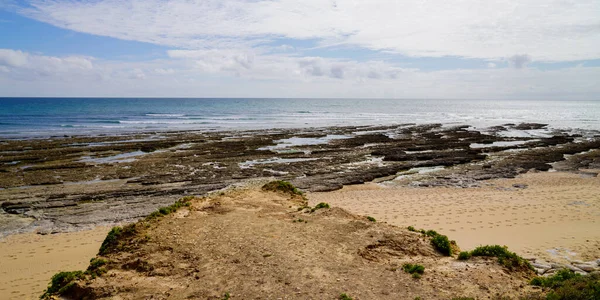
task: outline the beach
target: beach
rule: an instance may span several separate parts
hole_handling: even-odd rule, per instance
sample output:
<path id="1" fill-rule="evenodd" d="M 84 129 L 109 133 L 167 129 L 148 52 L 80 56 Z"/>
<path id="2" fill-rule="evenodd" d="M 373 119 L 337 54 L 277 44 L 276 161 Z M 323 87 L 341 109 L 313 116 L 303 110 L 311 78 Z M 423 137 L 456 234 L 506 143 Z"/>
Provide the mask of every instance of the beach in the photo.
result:
<path id="1" fill-rule="evenodd" d="M 413 226 L 418 229 L 435 230 L 455 239 L 462 250 L 471 250 L 480 245 L 506 245 L 511 250 L 525 257 L 541 258 L 555 262 L 566 262 L 576 260 L 588 261 L 600 258 L 600 233 L 598 229 L 600 222 L 600 178 L 596 177 L 587 178 L 577 174 L 554 172 L 525 173 L 514 179 L 487 180 L 481 188 L 451 188 L 445 187 L 421 188 L 387 185 L 372 183 L 344 187 L 340 190 L 326 193 L 310 193 L 309 198 L 312 205 L 321 202 L 327 202 L 334 206 L 345 208 L 354 213 L 372 216 L 379 221 L 402 227 Z"/>
<path id="2" fill-rule="evenodd" d="M 62 271 L 84 270 L 88 266 L 90 259 L 96 255 L 101 244 L 110 228 L 105 227 L 97 227 L 92 230 L 48 235 L 41 235 L 33 233 L 13 235 L 0 240 L 0 299 L 38 299 L 47 287 L 51 277 L 55 274 Z"/>
<path id="3" fill-rule="evenodd" d="M 464 251 L 485 244 L 504 244 L 521 256 L 555 262 L 587 261 L 600 258 L 600 237 L 595 229 L 600 221 L 599 205 L 600 139 L 596 130 L 556 129 L 535 122 L 477 128 L 467 125 L 413 124 L 206 132 L 200 131 L 181 131 L 92 136 L 65 136 L 37 139 L 8 139 L 0 142 L 0 248 L 2 255 L 1 294 L 8 299 L 35 298 L 41 294 L 54 273 L 61 271 L 85 270 L 111 226 L 134 222 L 186 195 L 201 196 L 258 179 L 280 179 L 289 181 L 306 193 L 311 205 L 322 202 L 402 228 L 433 229 L 456 241 Z"/>

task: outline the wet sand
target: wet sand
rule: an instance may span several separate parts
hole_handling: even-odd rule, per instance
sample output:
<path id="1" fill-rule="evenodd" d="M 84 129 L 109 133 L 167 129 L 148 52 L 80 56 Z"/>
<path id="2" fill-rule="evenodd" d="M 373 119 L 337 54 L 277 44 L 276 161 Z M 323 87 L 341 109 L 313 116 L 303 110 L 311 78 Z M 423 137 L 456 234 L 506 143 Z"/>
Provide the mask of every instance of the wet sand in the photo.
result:
<path id="1" fill-rule="evenodd" d="M 600 184 L 600 178 L 585 178 L 578 174 L 555 172 L 526 173 L 514 179 L 489 180 L 482 188 L 452 188 L 442 187 L 424 188 L 402 187 L 385 184 L 370 183 L 363 185 L 347 186 L 338 191 L 323 193 L 310 193 L 309 198 L 312 206 L 319 202 L 327 202 L 334 206 L 345 208 L 354 213 L 373 216 L 380 222 L 384 221 L 399 226 L 405 227 L 411 225 L 419 229 L 432 229 L 447 235 L 457 241 L 462 250 L 469 250 L 479 245 L 494 244 L 506 245 L 512 250 L 526 257 L 544 258 L 553 261 L 562 261 L 576 259 L 587 260 L 600 258 Z M 526 184 L 527 188 L 515 188 L 512 184 Z"/>
<path id="2" fill-rule="evenodd" d="M 106 227 L 98 227 L 92 230 L 78 232 L 43 235 L 33 233 L 13 235 L 0 240 L 0 299 L 38 299 L 46 288 L 53 274 L 62 271 L 85 270 L 89 264 L 89 260 L 96 255 L 101 244 L 110 228 Z"/>

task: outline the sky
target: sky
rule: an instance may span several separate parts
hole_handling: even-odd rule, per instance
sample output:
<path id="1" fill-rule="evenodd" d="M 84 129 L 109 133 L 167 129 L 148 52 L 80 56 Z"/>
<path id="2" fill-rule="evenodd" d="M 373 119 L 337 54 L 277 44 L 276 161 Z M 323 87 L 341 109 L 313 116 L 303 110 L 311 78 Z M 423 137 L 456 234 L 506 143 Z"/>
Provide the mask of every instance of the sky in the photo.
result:
<path id="1" fill-rule="evenodd" d="M 265 97 L 511 99 L 600 100 L 600 0 L 436 0 L 60 0 L 0 0 L 0 97 Z"/>

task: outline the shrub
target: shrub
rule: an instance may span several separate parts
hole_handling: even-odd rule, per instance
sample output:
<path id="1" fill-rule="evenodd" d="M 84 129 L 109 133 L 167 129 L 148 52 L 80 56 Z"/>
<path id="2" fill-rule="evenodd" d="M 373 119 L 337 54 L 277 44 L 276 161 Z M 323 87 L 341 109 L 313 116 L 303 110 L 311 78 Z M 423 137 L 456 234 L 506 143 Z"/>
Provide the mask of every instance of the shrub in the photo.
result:
<path id="1" fill-rule="evenodd" d="M 138 233 L 135 224 L 131 224 L 124 227 L 117 226 L 112 228 L 105 239 L 100 247 L 99 255 L 103 255 L 119 250 L 123 249 L 122 239 L 128 238 L 133 236 Z"/>
<path id="2" fill-rule="evenodd" d="M 376 219 L 374 217 L 368 216 L 367 215 L 367 220 L 371 221 L 372 222 L 376 222 Z"/>
<path id="3" fill-rule="evenodd" d="M 439 235 L 436 231 L 432 230 L 427 230 L 425 233 L 425 235 L 430 237 L 434 237 Z"/>
<path id="4" fill-rule="evenodd" d="M 103 266 L 107 263 L 107 261 L 101 258 L 92 258 L 90 261 L 90 265 L 89 265 L 87 270 L 94 270 L 99 268 Z"/>
<path id="5" fill-rule="evenodd" d="M 412 232 L 417 232 L 417 230 L 412 226 L 408 226 L 407 229 Z"/>
<path id="6" fill-rule="evenodd" d="M 344 293 L 342 293 L 341 295 L 340 293 L 339 300 L 352 300 L 352 298 L 351 297 Z"/>
<path id="7" fill-rule="evenodd" d="M 60 272 L 52 276 L 50 284 L 41 298 L 48 298 L 52 295 L 60 295 L 66 293 L 73 286 L 73 282 L 80 279 L 84 278 L 84 273 L 80 271 L 75 271 L 73 272 Z"/>
<path id="8" fill-rule="evenodd" d="M 467 251 L 464 251 L 459 253 L 458 258 L 460 260 L 466 260 L 470 258 L 471 257 L 471 253 Z"/>
<path id="9" fill-rule="evenodd" d="M 327 203 L 322 202 L 318 204 L 313 208 L 318 209 L 325 208 L 329 209 L 330 207 L 331 206 Z"/>
<path id="10" fill-rule="evenodd" d="M 303 195 L 303 192 L 302 192 L 289 182 L 285 181 L 277 180 L 279 181 L 273 181 L 266 184 L 262 187 L 263 190 L 270 191 L 276 191 L 285 193 L 293 195 Z"/>
<path id="11" fill-rule="evenodd" d="M 405 272 L 412 274 L 423 274 L 425 269 L 424 266 L 417 264 L 412 264 L 406 263 L 408 264 L 404 264 L 403 267 L 402 267 Z"/>
<path id="12" fill-rule="evenodd" d="M 443 235 L 440 235 L 436 233 L 437 235 L 433 236 L 431 242 L 435 249 L 437 250 L 441 253 L 445 255 L 450 256 L 452 255 L 452 251 L 451 244 L 447 236 Z"/>
<path id="13" fill-rule="evenodd" d="M 564 269 L 559 271 L 555 274 L 549 277 L 536 277 L 531 280 L 531 284 L 533 285 L 545 287 L 552 289 L 547 295 L 548 300 L 586 299 L 600 299 L 600 274 L 592 274 L 585 276 L 575 273 L 568 269 Z"/>
<path id="14" fill-rule="evenodd" d="M 472 256 L 497 257 L 498 259 L 498 263 L 512 271 L 513 270 L 533 270 L 533 268 L 529 262 L 524 259 L 513 252 L 510 252 L 506 246 L 492 245 L 485 246 L 481 246 L 474 249 L 471 253 Z"/>

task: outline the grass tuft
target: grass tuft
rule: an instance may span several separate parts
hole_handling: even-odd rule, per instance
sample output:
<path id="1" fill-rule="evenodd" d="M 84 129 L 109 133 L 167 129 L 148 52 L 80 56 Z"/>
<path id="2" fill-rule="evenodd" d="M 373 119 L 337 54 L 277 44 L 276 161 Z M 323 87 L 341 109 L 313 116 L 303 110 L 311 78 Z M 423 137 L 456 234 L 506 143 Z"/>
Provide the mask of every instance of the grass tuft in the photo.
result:
<path id="1" fill-rule="evenodd" d="M 524 259 L 513 252 L 510 252 L 506 246 L 492 245 L 488 245 L 475 248 L 470 254 L 473 256 L 494 257 L 498 257 L 498 263 L 503 266 L 512 271 L 515 270 L 534 270 L 530 263 Z"/>
<path id="2" fill-rule="evenodd" d="M 404 264 L 402 268 L 406 272 L 413 275 L 413 278 L 420 278 L 421 276 L 424 272 L 424 266 L 417 264 L 412 264 L 406 263 L 408 264 Z"/>
<path id="3" fill-rule="evenodd" d="M 266 184 L 261 188 L 264 190 L 269 191 L 273 191 L 286 193 L 292 195 L 298 195 L 302 196 L 303 192 L 298 189 L 293 185 L 290 182 L 278 180 L 279 181 L 273 181 Z"/>
<path id="4" fill-rule="evenodd" d="M 150 221 L 173 213 L 177 211 L 179 208 L 184 207 L 189 207 L 191 204 L 191 200 L 195 198 L 195 196 L 185 196 L 173 204 L 169 206 L 160 208 L 149 215 L 145 218 L 146 221 Z"/>
<path id="5" fill-rule="evenodd" d="M 352 298 L 346 294 L 344 293 L 340 294 L 340 295 L 338 299 L 341 300 L 352 300 Z"/>
<path id="6" fill-rule="evenodd" d="M 373 217 L 369 216 L 365 217 L 368 218 L 366 219 L 372 222 L 376 222 L 376 219 Z"/>
<path id="7" fill-rule="evenodd" d="M 464 251 L 460 252 L 458 256 L 458 260 L 467 260 L 471 257 L 471 253 L 467 251 Z"/>

